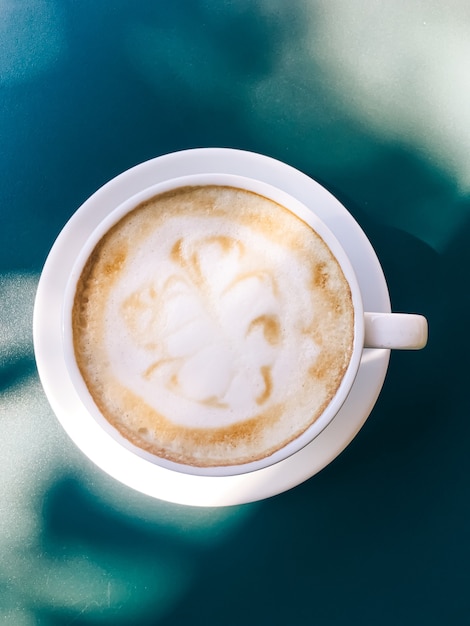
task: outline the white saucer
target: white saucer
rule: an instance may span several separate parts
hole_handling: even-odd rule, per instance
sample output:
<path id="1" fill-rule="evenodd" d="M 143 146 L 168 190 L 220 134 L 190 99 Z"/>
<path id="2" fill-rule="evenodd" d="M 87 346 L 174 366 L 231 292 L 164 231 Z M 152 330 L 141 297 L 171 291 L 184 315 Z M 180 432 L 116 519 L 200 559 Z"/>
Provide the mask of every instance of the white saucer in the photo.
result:
<path id="1" fill-rule="evenodd" d="M 340 454 L 358 432 L 371 412 L 384 382 L 389 360 L 389 350 L 364 350 L 358 375 L 347 400 L 330 425 L 307 446 L 289 458 L 273 466 L 244 475 L 223 477 L 191 476 L 163 468 L 136 456 L 105 435 L 81 404 L 68 376 L 63 354 L 61 321 L 63 300 L 67 280 L 76 257 L 91 232 L 111 210 L 138 192 L 160 181 L 185 175 L 212 172 L 235 174 L 256 178 L 281 188 L 307 205 L 314 203 L 315 211 L 332 230 L 351 259 L 362 291 L 365 311 L 390 312 L 389 294 L 380 264 L 366 236 L 350 214 L 329 192 L 307 176 L 285 164 L 265 156 L 232 149 L 209 148 L 184 151 L 159 157 L 128 170 L 105 185 L 86 201 L 67 223 L 54 244 L 43 269 L 37 292 L 34 314 L 34 344 L 39 375 L 50 404 L 71 439 L 92 461 L 111 476 L 132 488 L 153 497 L 175 503 L 199 506 L 227 506 L 256 501 L 284 492 L 313 476 Z"/>

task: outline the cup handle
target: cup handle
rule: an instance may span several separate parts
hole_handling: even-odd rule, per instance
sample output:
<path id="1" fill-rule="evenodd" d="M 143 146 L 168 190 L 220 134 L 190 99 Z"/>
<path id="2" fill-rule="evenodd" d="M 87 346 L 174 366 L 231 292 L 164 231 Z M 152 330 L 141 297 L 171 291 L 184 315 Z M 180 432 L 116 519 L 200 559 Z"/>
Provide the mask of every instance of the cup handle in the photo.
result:
<path id="1" fill-rule="evenodd" d="M 380 313 L 364 312 L 364 319 L 365 331 L 364 348 L 379 348 L 413 350 L 423 349 L 427 342 L 428 334 L 428 326 L 426 318 L 420 315 L 395 313 Z"/>

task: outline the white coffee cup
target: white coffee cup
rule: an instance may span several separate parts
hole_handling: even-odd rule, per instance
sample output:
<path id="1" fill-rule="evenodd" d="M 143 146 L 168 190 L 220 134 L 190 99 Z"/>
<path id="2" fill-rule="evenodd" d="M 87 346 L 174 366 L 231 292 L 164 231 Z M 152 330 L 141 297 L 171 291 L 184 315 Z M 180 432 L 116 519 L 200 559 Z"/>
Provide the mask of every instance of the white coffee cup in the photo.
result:
<path id="1" fill-rule="evenodd" d="M 427 321 L 420 315 L 364 311 L 360 288 L 349 258 L 331 230 L 317 217 L 313 207 L 307 207 L 291 195 L 265 182 L 237 175 L 213 173 L 186 176 L 166 181 L 151 187 L 131 197 L 112 212 L 99 224 L 80 251 L 69 279 L 64 301 L 63 316 L 63 340 L 65 361 L 70 378 L 81 401 L 104 431 L 121 445 L 144 459 L 168 469 L 194 475 L 226 476 L 247 473 L 270 466 L 291 456 L 308 444 L 322 432 L 334 418 L 347 398 L 359 368 L 364 348 L 419 349 L 425 346 L 427 339 Z M 227 186 L 247 190 L 268 198 L 288 209 L 309 225 L 325 242 L 338 262 L 350 288 L 354 313 L 354 342 L 349 364 L 337 391 L 319 417 L 303 432 L 293 440 L 271 454 L 251 462 L 207 467 L 198 467 L 157 456 L 132 443 L 112 426 L 99 410 L 85 383 L 75 358 L 71 318 L 77 284 L 88 258 L 105 233 L 124 216 L 143 202 L 167 191 L 187 186 L 204 186 L 209 185 Z"/>

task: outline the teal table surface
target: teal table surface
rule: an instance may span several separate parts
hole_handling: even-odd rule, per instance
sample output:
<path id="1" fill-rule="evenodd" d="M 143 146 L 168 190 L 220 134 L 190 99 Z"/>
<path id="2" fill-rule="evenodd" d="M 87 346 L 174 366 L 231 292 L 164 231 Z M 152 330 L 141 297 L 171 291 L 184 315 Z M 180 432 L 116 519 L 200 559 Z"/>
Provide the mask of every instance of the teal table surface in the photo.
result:
<path id="1" fill-rule="evenodd" d="M 470 454 L 469 337 L 470 183 L 470 12 L 467 0 L 377 2 L 373 0 L 209 0 L 80 2 L 49 0 L 5 0 L 0 3 L 0 425 L 0 623 L 16 626 L 178 625 L 363 626 L 464 626 L 470 624 Z M 287 492 L 256 503 L 217 508 L 188 507 L 150 498 L 123 486 L 94 466 L 72 443 L 54 415 L 39 381 L 32 344 L 33 303 L 43 263 L 60 230 L 85 199 L 109 180 L 138 163 L 166 153 L 193 147 L 234 147 L 261 153 L 290 164 L 318 181 L 340 199 L 371 240 L 384 269 L 394 310 L 422 313 L 429 319 L 429 344 L 422 352 L 393 352 L 383 392 L 365 424 L 351 444 L 319 474 Z"/>

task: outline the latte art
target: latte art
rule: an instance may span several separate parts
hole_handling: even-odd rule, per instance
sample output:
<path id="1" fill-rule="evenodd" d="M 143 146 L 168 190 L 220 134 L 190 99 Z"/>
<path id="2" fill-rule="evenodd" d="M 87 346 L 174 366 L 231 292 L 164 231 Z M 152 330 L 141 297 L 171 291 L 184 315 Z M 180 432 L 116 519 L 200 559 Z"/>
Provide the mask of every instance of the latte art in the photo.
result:
<path id="1" fill-rule="evenodd" d="M 123 320 L 122 337 L 126 342 L 126 353 L 142 360 L 142 370 L 133 382 L 149 403 L 154 403 L 155 386 L 161 387 L 160 393 L 170 392 L 181 400 L 173 409 L 173 419 L 187 426 L 218 426 L 237 421 L 241 412 L 251 414 L 272 397 L 272 371 L 282 355 L 281 334 L 282 303 L 276 278 L 263 256 L 255 252 L 264 242 L 255 240 L 248 229 L 239 233 L 245 241 L 226 235 L 197 233 L 197 224 L 185 224 L 190 234 L 178 239 L 170 249 L 161 249 L 163 256 L 158 262 L 163 271 L 157 276 L 149 276 L 141 286 L 130 294 L 118 293 L 110 312 L 114 318 Z M 148 258 L 139 258 L 136 263 L 150 267 L 156 260 L 153 250 Z M 112 339 L 108 337 L 108 348 L 115 363 L 118 359 Z M 185 405 L 189 402 L 205 408 L 199 414 Z M 124 364 L 119 377 L 124 383 L 130 370 Z M 224 225 L 213 221 L 216 232 Z M 139 271 L 130 263 L 128 272 Z M 169 255 L 172 264 L 162 263 Z M 251 238 L 252 248 L 245 248 Z"/>
<path id="2" fill-rule="evenodd" d="M 335 394 L 348 366 L 353 344 L 353 310 L 348 282 L 326 244 L 305 222 L 271 200 L 245 190 L 219 186 L 183 187 L 157 196 L 141 204 L 109 230 L 96 247 L 83 270 L 75 296 L 72 320 L 75 352 L 80 371 L 98 408 L 108 421 L 133 444 L 170 461 L 201 467 L 237 465 L 267 457 L 300 435 L 318 418 Z"/>

